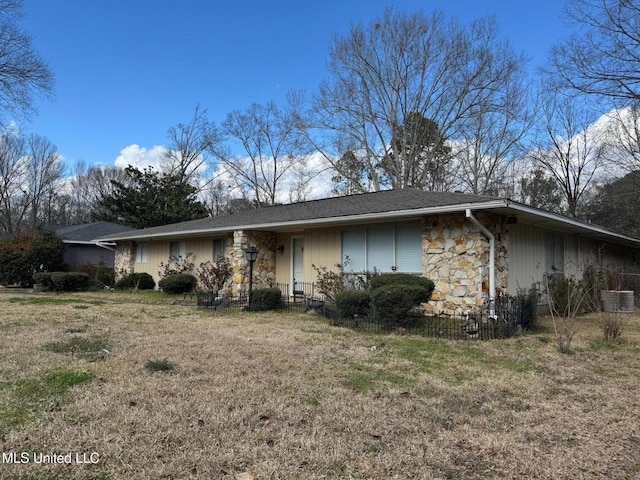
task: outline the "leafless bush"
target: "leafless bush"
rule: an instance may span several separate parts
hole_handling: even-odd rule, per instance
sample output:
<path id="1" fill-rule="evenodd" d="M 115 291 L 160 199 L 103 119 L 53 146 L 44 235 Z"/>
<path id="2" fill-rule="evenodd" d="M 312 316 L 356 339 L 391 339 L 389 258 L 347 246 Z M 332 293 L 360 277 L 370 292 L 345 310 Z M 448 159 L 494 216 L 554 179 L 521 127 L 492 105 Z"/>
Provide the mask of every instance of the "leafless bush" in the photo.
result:
<path id="1" fill-rule="evenodd" d="M 557 343 L 558 349 L 561 353 L 572 353 L 571 345 L 575 332 L 575 319 L 579 313 L 583 313 L 590 310 L 589 303 L 589 289 L 585 287 L 585 283 L 572 277 L 556 276 L 550 278 L 549 275 L 545 275 L 545 288 Z"/>
<path id="2" fill-rule="evenodd" d="M 606 312 L 602 312 L 603 318 L 603 323 L 604 339 L 608 341 L 619 340 L 622 335 L 623 331 L 623 320 L 621 315 L 616 313 Z"/>

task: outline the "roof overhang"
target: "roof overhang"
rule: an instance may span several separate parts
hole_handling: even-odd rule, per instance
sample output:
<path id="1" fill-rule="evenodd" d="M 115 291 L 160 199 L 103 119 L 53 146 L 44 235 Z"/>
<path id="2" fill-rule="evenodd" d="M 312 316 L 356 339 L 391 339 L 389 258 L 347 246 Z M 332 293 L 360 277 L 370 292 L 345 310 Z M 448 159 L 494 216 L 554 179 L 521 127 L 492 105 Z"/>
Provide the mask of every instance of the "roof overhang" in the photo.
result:
<path id="1" fill-rule="evenodd" d="M 392 211 L 288 221 L 242 224 L 229 226 L 179 230 L 168 232 L 152 233 L 141 231 L 132 231 L 108 236 L 107 242 L 126 241 L 146 241 L 219 235 L 241 230 L 262 230 L 278 232 L 301 230 L 305 228 L 327 227 L 413 219 L 430 215 L 462 213 L 469 209 L 475 212 L 491 212 L 506 216 L 515 216 L 518 222 L 529 224 L 538 227 L 559 230 L 569 233 L 579 234 L 601 241 L 613 242 L 640 249 L 640 240 L 568 217 L 538 209 L 505 199 L 499 199 L 483 202 L 474 202 Z"/>
<path id="2" fill-rule="evenodd" d="M 591 224 L 569 217 L 548 212 L 514 202 L 507 202 L 506 208 L 495 208 L 496 213 L 501 213 L 507 215 L 515 215 L 519 222 L 530 224 L 534 226 L 542 228 L 559 230 L 568 233 L 577 234 L 603 242 L 612 242 L 635 248 L 640 248 L 640 240 L 632 237 L 608 230 L 600 226 Z"/>
<path id="3" fill-rule="evenodd" d="M 244 224 L 222 227 L 217 227 L 150 234 L 143 231 L 115 236 L 109 236 L 108 241 L 135 240 L 147 240 L 171 238 L 180 238 L 220 234 L 242 230 L 251 230 L 284 231 L 299 230 L 305 228 L 338 226 L 347 224 L 364 223 L 408 219 L 429 215 L 449 213 L 464 211 L 468 208 L 477 209 L 482 205 L 482 209 L 494 208 L 506 205 L 504 200 L 481 203 L 474 202 L 462 204 L 401 210 L 395 210 L 387 212 L 377 212 L 371 213 L 288 221 Z"/>
<path id="4" fill-rule="evenodd" d="M 100 240 L 84 241 L 65 239 L 61 239 L 64 244 L 76 245 L 80 245 L 95 246 L 111 250 L 117 245 L 115 241 L 102 241 Z"/>

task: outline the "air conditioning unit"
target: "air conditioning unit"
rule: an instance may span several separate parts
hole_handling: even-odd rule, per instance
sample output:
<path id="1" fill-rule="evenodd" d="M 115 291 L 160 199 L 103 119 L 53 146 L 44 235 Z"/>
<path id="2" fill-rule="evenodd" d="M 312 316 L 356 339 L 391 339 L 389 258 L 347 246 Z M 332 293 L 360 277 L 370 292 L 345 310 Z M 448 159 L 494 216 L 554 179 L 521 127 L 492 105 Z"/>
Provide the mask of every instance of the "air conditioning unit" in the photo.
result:
<path id="1" fill-rule="evenodd" d="M 628 313 L 633 313 L 635 309 L 634 302 L 634 291 L 629 291 L 603 290 L 601 293 L 601 298 L 603 302 L 605 312 Z"/>

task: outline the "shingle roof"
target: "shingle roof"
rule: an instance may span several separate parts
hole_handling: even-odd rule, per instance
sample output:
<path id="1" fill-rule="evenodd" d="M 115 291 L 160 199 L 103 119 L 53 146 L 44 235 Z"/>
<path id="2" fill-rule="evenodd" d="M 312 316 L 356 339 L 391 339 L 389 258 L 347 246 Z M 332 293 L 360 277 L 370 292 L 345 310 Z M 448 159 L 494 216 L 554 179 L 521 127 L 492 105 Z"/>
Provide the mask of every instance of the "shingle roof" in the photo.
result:
<path id="1" fill-rule="evenodd" d="M 68 242 L 91 242 L 99 238 L 107 235 L 123 233 L 123 232 L 136 230 L 128 227 L 109 222 L 100 221 L 98 222 L 61 227 L 54 229 L 56 233 L 62 240 L 66 240 Z"/>
<path id="2" fill-rule="evenodd" d="M 135 238 L 143 238 L 149 236 L 159 236 L 189 232 L 220 230 L 243 226 L 259 225 L 264 228 L 271 224 L 275 225 L 291 222 L 311 222 L 322 219 L 335 219 L 370 214 L 381 214 L 398 211 L 407 211 L 420 209 L 501 201 L 501 198 L 468 194 L 444 192 L 432 192 L 410 189 L 402 189 L 360 194 L 267 207 L 216 217 L 212 217 L 138 230 L 125 235 L 109 235 L 101 240 Z"/>

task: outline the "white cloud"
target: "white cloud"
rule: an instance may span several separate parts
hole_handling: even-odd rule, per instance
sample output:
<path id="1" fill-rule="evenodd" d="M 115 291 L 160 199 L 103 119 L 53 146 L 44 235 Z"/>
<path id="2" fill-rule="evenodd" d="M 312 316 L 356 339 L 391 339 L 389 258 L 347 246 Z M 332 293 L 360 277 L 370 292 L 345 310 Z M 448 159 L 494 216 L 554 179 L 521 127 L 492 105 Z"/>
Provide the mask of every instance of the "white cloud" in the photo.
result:
<path id="1" fill-rule="evenodd" d="M 141 170 L 150 166 L 157 170 L 159 170 L 163 162 L 163 158 L 166 148 L 162 146 L 155 146 L 150 149 L 140 146 L 136 144 L 132 144 L 121 150 L 120 154 L 116 159 L 114 163 L 116 167 L 125 168 L 130 165 Z"/>

